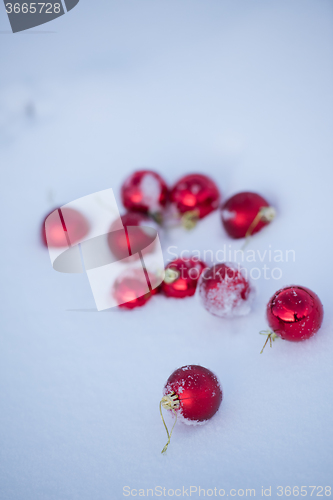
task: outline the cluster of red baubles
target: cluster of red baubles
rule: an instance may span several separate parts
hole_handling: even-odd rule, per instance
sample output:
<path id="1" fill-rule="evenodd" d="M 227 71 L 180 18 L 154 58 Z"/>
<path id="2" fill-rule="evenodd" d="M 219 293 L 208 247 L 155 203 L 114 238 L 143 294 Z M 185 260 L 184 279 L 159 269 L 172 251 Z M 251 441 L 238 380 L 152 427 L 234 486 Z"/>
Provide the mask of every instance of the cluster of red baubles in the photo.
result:
<path id="1" fill-rule="evenodd" d="M 202 174 L 191 174 L 180 178 L 170 190 L 160 174 L 150 170 L 141 170 L 135 172 L 126 179 L 121 188 L 121 196 L 124 207 L 129 211 L 121 217 L 125 230 L 116 230 L 112 225 L 108 234 L 108 246 L 117 260 L 136 255 L 138 251 L 148 246 L 151 241 L 147 226 L 158 227 L 157 222 L 167 227 L 169 221 L 178 222 L 187 228 L 191 228 L 201 219 L 220 207 L 222 223 L 228 235 L 234 238 L 243 238 L 257 233 L 274 218 L 274 210 L 264 198 L 256 193 L 244 192 L 234 195 L 221 205 L 221 196 L 218 188 L 212 179 Z M 193 258 L 177 258 L 166 266 L 164 280 L 158 288 L 147 291 L 147 283 L 140 273 L 124 274 L 115 284 L 111 292 L 120 307 L 130 309 L 145 305 L 155 293 L 161 293 L 168 297 L 181 298 L 193 296 L 198 288 L 198 297 L 204 308 L 214 315 L 226 318 L 247 314 L 254 294 L 254 290 L 248 279 L 232 264 L 218 264 L 209 269 L 205 263 Z M 267 318 L 272 331 L 267 334 L 271 342 L 277 335 L 286 340 L 297 341 L 308 338 L 318 330 L 321 324 L 323 313 L 322 306 L 317 296 L 305 287 L 289 286 L 275 293 L 267 307 Z M 90 229 L 88 220 L 78 211 L 66 207 L 58 210 L 60 215 L 48 221 L 48 242 L 46 240 L 44 223 L 42 229 L 42 237 L 44 244 L 53 247 L 61 247 L 67 244 L 64 231 L 71 235 L 71 244 L 75 244 L 87 235 Z"/>
<path id="2" fill-rule="evenodd" d="M 124 226 L 149 224 L 149 220 L 154 220 L 167 227 L 171 224 L 177 223 L 190 230 L 199 221 L 215 210 L 221 207 L 221 220 L 229 236 L 236 238 L 246 237 L 250 228 L 253 235 L 270 222 L 264 209 L 271 209 L 267 201 L 257 194 L 248 192 L 235 195 L 228 200 L 221 206 L 221 197 L 219 189 L 213 180 L 203 174 L 192 174 L 181 177 L 170 190 L 160 175 L 150 170 L 143 170 L 135 172 L 125 180 L 121 189 L 121 195 L 123 204 L 129 212 L 122 217 Z M 167 265 L 165 278 L 158 290 L 168 297 L 179 298 L 189 297 L 194 295 L 201 273 L 207 267 L 205 263 L 193 258 L 185 259 L 178 258 Z M 235 283 L 236 277 L 234 282 L 228 284 L 233 294 L 238 294 L 239 300 L 234 300 L 235 309 L 239 311 L 243 310 L 241 302 L 245 302 L 248 297 Z M 214 287 L 218 291 L 217 295 L 221 295 L 218 282 L 210 280 L 210 296 Z M 227 287 L 224 287 L 222 302 L 227 306 L 229 304 Z M 152 293 L 146 295 L 145 301 L 137 300 L 136 305 L 141 306 L 151 298 Z M 121 255 L 117 248 L 117 241 L 110 246 L 115 255 Z M 124 302 L 121 307 L 135 307 L 135 302 L 130 304 Z M 126 242 L 123 237 L 123 245 L 126 249 Z M 247 281 L 247 287 L 250 293 L 250 286 Z M 242 281 L 246 278 L 239 277 Z M 218 296 L 215 301 L 218 302 Z"/>

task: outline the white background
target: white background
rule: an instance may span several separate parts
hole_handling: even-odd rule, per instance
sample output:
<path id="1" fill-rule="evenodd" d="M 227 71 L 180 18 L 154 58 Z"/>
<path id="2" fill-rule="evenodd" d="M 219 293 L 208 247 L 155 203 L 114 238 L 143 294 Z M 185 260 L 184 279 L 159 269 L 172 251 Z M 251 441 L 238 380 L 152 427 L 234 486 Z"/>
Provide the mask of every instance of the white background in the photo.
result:
<path id="1" fill-rule="evenodd" d="M 4 8 L 0 5 L 0 115 L 1 221 L 0 446 L 0 498 L 7 500 L 117 500 L 123 498 L 122 487 L 140 488 L 198 486 L 205 488 L 256 488 L 259 497 L 262 487 L 275 486 L 332 485 L 332 355 L 333 351 L 332 314 L 332 133 L 333 129 L 332 4 L 329 0 L 167 0 L 82 1 L 64 17 L 26 33 L 11 35 Z M 112 186 L 118 200 L 121 183 L 128 173 L 143 165 L 157 169 L 171 185 L 183 174 L 196 171 L 210 174 L 219 185 L 224 199 L 241 190 L 255 190 L 267 198 L 279 213 L 275 221 L 251 241 L 250 248 L 261 251 L 295 249 L 296 261 L 281 263 L 282 279 L 256 279 L 257 297 L 251 315 L 230 322 L 208 315 L 194 299 L 177 300 L 156 296 L 144 307 L 133 311 L 108 310 L 97 314 L 86 275 L 63 275 L 52 270 L 46 249 L 40 244 L 39 233 L 43 217 L 53 207 Z M 165 381 L 174 369 L 186 364 L 201 364 L 218 374 L 225 395 L 219 413 L 203 427 L 177 425 L 166 457 L 159 454 L 167 438 L 157 409 Z M 319 294 L 325 309 L 324 325 L 315 337 L 298 345 L 280 340 L 259 356 L 264 339 L 258 332 L 266 327 L 265 305 L 276 289 L 291 283 L 307 286 Z M 190 233 L 175 231 L 165 238 L 165 250 L 170 243 L 180 250 L 240 248 L 241 242 L 228 239 L 215 212 Z M 264 261 L 272 269 L 277 263 Z"/>

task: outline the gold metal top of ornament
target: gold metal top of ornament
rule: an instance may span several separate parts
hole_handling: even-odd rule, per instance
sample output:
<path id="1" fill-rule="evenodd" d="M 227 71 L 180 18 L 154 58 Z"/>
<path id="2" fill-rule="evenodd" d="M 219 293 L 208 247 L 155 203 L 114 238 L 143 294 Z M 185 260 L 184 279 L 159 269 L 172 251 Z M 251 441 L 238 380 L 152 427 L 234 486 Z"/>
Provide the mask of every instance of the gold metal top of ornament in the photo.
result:
<path id="1" fill-rule="evenodd" d="M 194 210 L 188 211 L 182 215 L 181 220 L 181 224 L 185 229 L 189 230 L 193 229 L 196 225 L 199 219 L 199 211 L 200 210 L 196 209 Z"/>
<path id="2" fill-rule="evenodd" d="M 261 209 L 259 211 L 260 219 L 265 222 L 270 222 L 274 219 L 276 215 L 276 211 L 274 207 L 268 206 L 270 207 L 261 207 Z"/>
<path id="3" fill-rule="evenodd" d="M 171 284 L 177 280 L 179 278 L 180 274 L 177 270 L 171 268 L 167 268 L 165 271 L 165 273 L 164 282 L 167 284 Z"/>
<path id="4" fill-rule="evenodd" d="M 179 408 L 180 404 L 178 397 L 178 395 L 173 392 L 170 393 L 170 394 L 163 396 L 161 400 L 161 404 L 163 408 L 168 410 L 173 409 Z"/>

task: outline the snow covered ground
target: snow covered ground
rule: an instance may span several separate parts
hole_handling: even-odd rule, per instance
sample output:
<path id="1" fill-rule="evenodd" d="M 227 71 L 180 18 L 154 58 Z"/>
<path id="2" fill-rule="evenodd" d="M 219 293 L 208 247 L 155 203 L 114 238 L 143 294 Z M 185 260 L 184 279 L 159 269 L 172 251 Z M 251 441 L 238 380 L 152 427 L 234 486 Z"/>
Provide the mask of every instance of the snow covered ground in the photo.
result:
<path id="1" fill-rule="evenodd" d="M 332 3 L 328 0 L 268 0 L 82 1 L 65 16 L 27 33 L 11 35 L 4 8 L 0 6 L 0 142 L 2 234 L 0 368 L 0 498 L 6 500 L 116 500 L 160 486 L 154 493 L 190 495 L 199 499 L 199 487 L 237 497 L 250 488 L 262 497 L 262 488 L 272 487 L 272 498 L 278 498 L 277 486 L 332 486 L 333 339 L 332 284 L 332 190 L 333 130 Z M 252 240 L 248 248 L 261 252 L 255 263 L 245 263 L 248 268 L 268 266 L 271 271 L 255 280 L 257 295 L 251 315 L 232 321 L 211 316 L 193 299 L 178 300 L 155 296 L 145 307 L 131 311 L 113 309 L 97 313 L 86 275 L 66 275 L 55 272 L 39 239 L 40 223 L 49 209 L 111 186 L 119 202 L 119 188 L 126 175 L 141 165 L 157 169 L 171 185 L 183 174 L 198 171 L 214 177 L 225 199 L 240 190 L 254 190 L 265 196 L 278 211 L 276 220 Z M 177 425 L 166 456 L 160 455 L 167 438 L 157 409 L 167 377 L 184 364 L 201 364 L 218 375 L 225 395 L 219 413 L 203 427 Z M 264 313 L 267 301 L 278 288 L 288 284 L 301 284 L 314 290 L 324 303 L 324 325 L 315 337 L 299 344 L 279 340 L 259 356 L 264 338 L 257 333 L 267 326 Z M 229 239 L 221 226 L 218 213 L 213 213 L 189 234 L 176 229 L 164 238 L 165 259 L 184 250 L 211 251 L 240 249 L 242 242 Z M 269 261 L 269 251 L 281 250 L 285 262 Z M 270 273 L 275 266 L 281 269 L 281 279 L 274 279 Z M 326 493 L 318 488 L 311 496 Z"/>

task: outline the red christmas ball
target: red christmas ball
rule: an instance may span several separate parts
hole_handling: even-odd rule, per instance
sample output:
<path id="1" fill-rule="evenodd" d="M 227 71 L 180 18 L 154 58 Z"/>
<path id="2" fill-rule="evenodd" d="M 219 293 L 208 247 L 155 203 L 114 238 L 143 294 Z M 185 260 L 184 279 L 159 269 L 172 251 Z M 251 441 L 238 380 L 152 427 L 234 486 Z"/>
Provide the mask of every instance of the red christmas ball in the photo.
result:
<path id="1" fill-rule="evenodd" d="M 318 296 L 308 288 L 300 286 L 292 285 L 277 291 L 268 302 L 267 307 L 267 318 L 269 325 L 275 334 L 285 340 L 296 342 L 307 339 L 314 335 L 319 329 L 322 323 L 323 317 L 323 307 Z"/>
<path id="2" fill-rule="evenodd" d="M 191 258 L 185 260 L 180 258 L 179 258 L 167 264 L 165 271 L 165 278 L 161 285 L 162 292 L 168 297 L 181 298 L 192 296 L 194 295 L 197 286 L 198 280 L 202 272 L 206 267 L 205 263 Z"/>
<path id="3" fill-rule="evenodd" d="M 135 172 L 126 179 L 121 188 L 121 194 L 123 205 L 130 211 L 138 211 L 154 215 L 159 214 L 162 212 L 168 201 L 168 188 L 162 177 L 157 173 L 151 170 L 140 170 Z"/>
<path id="4" fill-rule="evenodd" d="M 143 274 L 141 269 L 131 269 L 125 271 L 122 275 L 117 278 L 112 287 L 112 295 L 116 302 L 120 308 L 132 309 L 144 306 L 151 298 L 155 294 L 155 290 L 149 291 L 149 290 L 146 278 Z"/>
<path id="5" fill-rule="evenodd" d="M 223 205 L 221 209 L 221 217 L 223 225 L 226 231 L 231 237 L 236 239 L 251 235 L 256 233 L 271 222 L 275 215 L 275 211 L 263 197 L 255 193 L 249 192 L 241 192 L 228 199 Z"/>
<path id="6" fill-rule="evenodd" d="M 219 382 L 216 376 L 208 369 L 198 365 L 188 365 L 175 370 L 168 379 L 163 391 L 162 406 L 167 409 L 174 409 L 177 413 L 186 423 L 204 422 L 213 417 L 218 410 L 222 400 L 222 390 Z"/>
<path id="7" fill-rule="evenodd" d="M 183 177 L 175 184 L 170 193 L 170 199 L 173 211 L 181 215 L 187 214 L 191 214 L 194 218 L 201 219 L 203 218 L 216 209 L 217 209 L 220 201 L 220 195 L 219 190 L 213 180 L 204 175 L 198 174 L 191 174 Z"/>
<path id="8" fill-rule="evenodd" d="M 56 247 L 64 247 L 68 246 L 68 238 L 71 245 L 75 244 L 87 235 L 90 229 L 88 221 L 81 213 L 74 209 L 66 207 L 54 210 L 46 216 L 42 225 L 42 241 L 45 246 Z M 46 238 L 45 224 L 47 219 L 47 231 L 48 237 Z"/>
<path id="9" fill-rule="evenodd" d="M 150 250 L 153 251 L 154 247 L 153 243 L 156 237 L 156 232 L 157 226 L 154 221 L 144 214 L 136 212 L 129 212 L 121 217 L 122 222 L 125 229 L 118 229 L 119 225 L 117 219 L 111 226 L 107 238 L 110 250 L 117 260 L 121 260 L 131 255 L 138 260 L 139 258 L 138 252 L 145 249 L 151 245 Z"/>
<path id="10" fill-rule="evenodd" d="M 200 277 L 198 285 L 198 296 L 200 301 L 206 310 L 212 314 L 219 317 L 228 318 L 245 315 L 249 313 L 251 308 L 251 304 L 254 294 L 254 289 L 246 277 L 241 270 L 231 263 L 226 264 L 222 263 L 205 270 Z"/>

